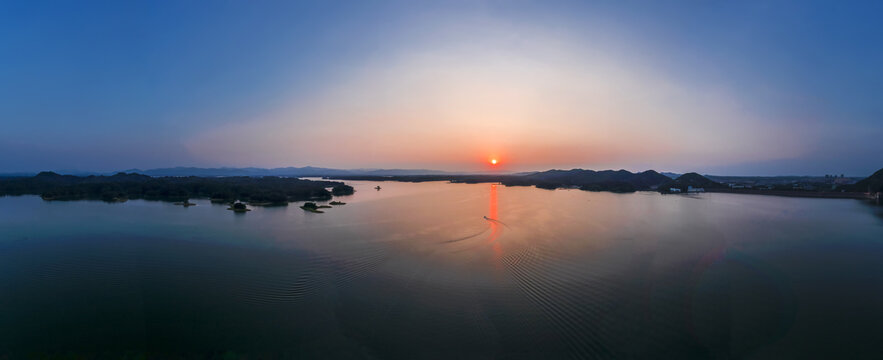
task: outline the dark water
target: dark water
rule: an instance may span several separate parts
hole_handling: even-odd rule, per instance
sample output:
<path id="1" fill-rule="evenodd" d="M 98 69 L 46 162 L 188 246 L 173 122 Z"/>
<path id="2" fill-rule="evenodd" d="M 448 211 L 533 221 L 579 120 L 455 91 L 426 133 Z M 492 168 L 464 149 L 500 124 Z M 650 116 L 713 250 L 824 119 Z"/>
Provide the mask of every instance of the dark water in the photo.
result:
<path id="1" fill-rule="evenodd" d="M 883 216 L 880 209 L 854 200 L 807 199 L 720 194 L 662 196 L 654 193 L 619 194 L 442 183 L 383 183 L 381 192 L 372 189 L 377 183 L 356 182 L 357 193 L 324 214 L 307 213 L 295 206 L 257 209 L 238 215 L 203 200 L 190 209 L 159 202 L 44 202 L 37 197 L 0 197 L 0 357 L 52 355 L 259 358 L 391 358 L 395 359 L 484 358 L 880 358 L 883 353 Z"/>

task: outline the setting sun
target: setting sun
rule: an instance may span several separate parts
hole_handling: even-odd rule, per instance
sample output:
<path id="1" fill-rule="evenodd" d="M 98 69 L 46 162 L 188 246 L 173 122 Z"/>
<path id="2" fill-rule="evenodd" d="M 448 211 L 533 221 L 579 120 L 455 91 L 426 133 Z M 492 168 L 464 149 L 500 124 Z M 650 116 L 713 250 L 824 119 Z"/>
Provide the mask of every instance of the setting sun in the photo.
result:
<path id="1" fill-rule="evenodd" d="M 496 160 L 498 159 L 494 159 L 490 160 L 490 161 L 492 165 L 496 165 L 498 161 Z"/>

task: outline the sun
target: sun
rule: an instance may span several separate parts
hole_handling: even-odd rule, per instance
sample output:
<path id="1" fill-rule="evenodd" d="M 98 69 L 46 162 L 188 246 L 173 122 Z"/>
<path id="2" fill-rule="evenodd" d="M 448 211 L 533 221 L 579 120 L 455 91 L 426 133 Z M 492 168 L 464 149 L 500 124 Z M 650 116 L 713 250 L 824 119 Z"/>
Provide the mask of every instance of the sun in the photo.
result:
<path id="1" fill-rule="evenodd" d="M 498 163 L 497 159 L 491 159 L 490 162 L 492 165 L 496 165 Z"/>

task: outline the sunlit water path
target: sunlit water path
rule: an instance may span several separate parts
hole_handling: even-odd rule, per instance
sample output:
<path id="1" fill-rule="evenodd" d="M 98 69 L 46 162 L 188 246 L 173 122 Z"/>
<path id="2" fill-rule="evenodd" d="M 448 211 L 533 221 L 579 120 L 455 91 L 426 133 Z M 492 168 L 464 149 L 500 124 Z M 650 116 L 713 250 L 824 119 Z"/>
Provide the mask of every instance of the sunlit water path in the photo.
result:
<path id="1" fill-rule="evenodd" d="M 201 199 L 191 208 L 141 200 L 115 204 L 90 201 L 46 202 L 35 196 L 0 198 L 0 354 L 58 354 L 235 355 L 334 358 L 746 358 L 827 357 L 874 358 L 881 353 L 883 282 L 883 212 L 854 200 L 807 199 L 721 194 L 685 196 L 650 193 L 618 194 L 480 184 L 396 183 L 352 182 L 358 192 L 324 214 L 307 213 L 296 206 L 260 208 L 239 215 Z"/>

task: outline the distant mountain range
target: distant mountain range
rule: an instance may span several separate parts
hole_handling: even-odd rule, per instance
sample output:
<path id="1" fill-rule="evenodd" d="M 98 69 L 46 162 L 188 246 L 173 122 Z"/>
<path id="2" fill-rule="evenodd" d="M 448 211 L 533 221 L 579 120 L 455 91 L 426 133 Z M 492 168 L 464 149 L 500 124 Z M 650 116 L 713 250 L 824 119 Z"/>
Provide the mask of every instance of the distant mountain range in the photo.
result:
<path id="1" fill-rule="evenodd" d="M 405 175 L 434 175 L 457 174 L 472 174 L 468 172 L 449 172 L 437 170 L 425 169 L 340 169 L 307 166 L 303 167 L 291 167 L 269 168 L 247 167 L 242 168 L 230 167 L 213 168 L 181 167 L 142 169 L 133 168 L 119 171 L 107 172 L 98 172 L 74 170 L 58 170 L 52 172 L 65 175 L 84 176 L 94 175 L 99 176 L 107 176 L 119 173 L 133 173 L 157 177 L 174 176 L 222 177 L 237 176 L 259 177 L 266 176 L 301 177 L 311 177 L 357 175 L 396 176 Z M 0 173 L 0 177 L 28 177 L 36 175 L 36 172 L 17 172 L 13 173 Z"/>
<path id="2" fill-rule="evenodd" d="M 122 171 L 128 173 L 137 173 L 152 176 L 196 176 L 207 177 L 230 176 L 275 176 L 298 177 L 332 176 L 349 175 L 370 175 L 387 176 L 427 174 L 451 174 L 443 171 L 424 169 L 337 169 L 307 166 L 302 167 L 260 168 L 253 167 L 239 168 L 224 167 L 218 168 L 177 167 L 142 170 L 138 169 L 130 169 Z"/>

